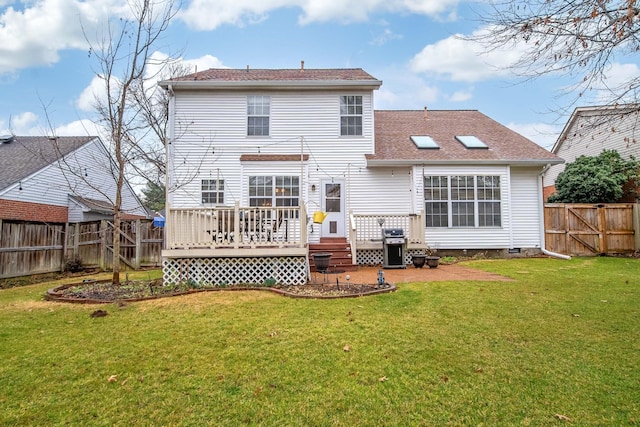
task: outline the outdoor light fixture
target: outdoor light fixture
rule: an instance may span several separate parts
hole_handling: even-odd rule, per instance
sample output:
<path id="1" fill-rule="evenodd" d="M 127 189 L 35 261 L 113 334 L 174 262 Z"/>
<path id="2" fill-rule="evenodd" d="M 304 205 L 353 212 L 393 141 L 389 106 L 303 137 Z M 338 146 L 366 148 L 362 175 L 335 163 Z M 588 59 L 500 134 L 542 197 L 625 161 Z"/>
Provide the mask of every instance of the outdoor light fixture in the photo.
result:
<path id="1" fill-rule="evenodd" d="M 311 186 L 311 191 L 316 191 L 316 186 L 317 185 L 313 184 Z"/>

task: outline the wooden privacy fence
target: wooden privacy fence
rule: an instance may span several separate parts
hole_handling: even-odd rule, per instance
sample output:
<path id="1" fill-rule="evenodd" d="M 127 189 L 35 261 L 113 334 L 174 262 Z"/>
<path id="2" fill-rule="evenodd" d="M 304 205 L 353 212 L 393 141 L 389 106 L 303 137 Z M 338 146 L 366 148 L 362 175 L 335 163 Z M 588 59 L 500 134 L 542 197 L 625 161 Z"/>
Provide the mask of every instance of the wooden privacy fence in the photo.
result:
<path id="1" fill-rule="evenodd" d="M 6 278 L 60 271 L 64 269 L 67 260 L 77 255 L 84 266 L 92 266 L 108 269 L 112 268 L 114 225 L 109 221 L 96 221 L 79 223 L 59 224 L 0 220 L 0 278 Z M 135 269 L 142 267 L 161 265 L 161 253 L 163 245 L 164 229 L 153 226 L 153 222 L 145 220 L 122 221 L 120 244 L 120 258 L 124 267 Z"/>
<path id="2" fill-rule="evenodd" d="M 590 256 L 602 254 L 614 255 L 631 253 L 640 248 L 639 235 L 634 231 L 640 229 L 639 217 L 640 213 L 638 204 L 545 204 L 545 238 L 546 248 L 553 252 L 574 256 Z"/>

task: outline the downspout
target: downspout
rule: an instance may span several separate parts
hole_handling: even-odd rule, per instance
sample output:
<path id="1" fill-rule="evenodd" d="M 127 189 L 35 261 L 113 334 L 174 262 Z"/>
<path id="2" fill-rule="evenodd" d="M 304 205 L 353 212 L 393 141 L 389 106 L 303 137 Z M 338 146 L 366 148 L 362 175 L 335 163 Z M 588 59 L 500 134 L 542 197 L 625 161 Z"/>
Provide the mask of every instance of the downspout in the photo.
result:
<path id="1" fill-rule="evenodd" d="M 539 224 L 540 234 L 541 252 L 546 255 L 557 258 L 566 260 L 570 260 L 572 258 L 570 256 L 553 252 L 546 249 L 545 246 L 545 237 L 544 214 L 544 206 L 542 184 L 542 175 L 548 170 L 551 165 L 547 164 L 538 175 L 537 179 L 538 195 Z"/>

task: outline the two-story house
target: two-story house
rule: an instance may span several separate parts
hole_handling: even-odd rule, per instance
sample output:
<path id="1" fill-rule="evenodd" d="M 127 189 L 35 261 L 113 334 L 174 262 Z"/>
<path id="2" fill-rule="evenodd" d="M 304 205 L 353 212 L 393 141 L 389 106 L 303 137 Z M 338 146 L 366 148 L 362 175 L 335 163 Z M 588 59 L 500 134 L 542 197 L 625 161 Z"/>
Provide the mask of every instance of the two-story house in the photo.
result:
<path id="1" fill-rule="evenodd" d="M 308 278 L 310 245 L 325 242 L 344 242 L 353 264 L 382 264 L 385 257 L 384 230 L 399 228 L 406 239 L 401 264 L 408 264 L 412 253 L 424 251 L 427 247 L 440 250 L 490 250 L 520 252 L 544 250 L 541 175 L 544 167 L 563 160 L 477 111 L 374 111 L 374 93 L 383 83 L 360 69 L 296 69 L 212 69 L 159 83 L 170 93 L 169 111 L 167 226 L 164 273 L 166 282 L 189 280 L 212 283 L 259 283 L 271 278 L 280 283 L 304 284 Z"/>

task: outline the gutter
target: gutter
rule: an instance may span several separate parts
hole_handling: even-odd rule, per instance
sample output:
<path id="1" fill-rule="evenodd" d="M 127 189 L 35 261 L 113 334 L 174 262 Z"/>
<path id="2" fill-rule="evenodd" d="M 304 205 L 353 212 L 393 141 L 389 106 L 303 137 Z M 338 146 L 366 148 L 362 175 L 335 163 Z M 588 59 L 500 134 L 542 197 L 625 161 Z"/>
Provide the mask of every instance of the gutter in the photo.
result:
<path id="1" fill-rule="evenodd" d="M 565 260 L 570 260 L 571 256 L 550 251 L 545 248 L 545 238 L 544 215 L 544 205 L 542 187 L 542 176 L 551 166 L 551 164 L 547 164 L 538 175 L 537 180 L 539 207 L 540 234 L 540 238 L 541 246 L 540 248 L 542 253 L 549 256 Z"/>

